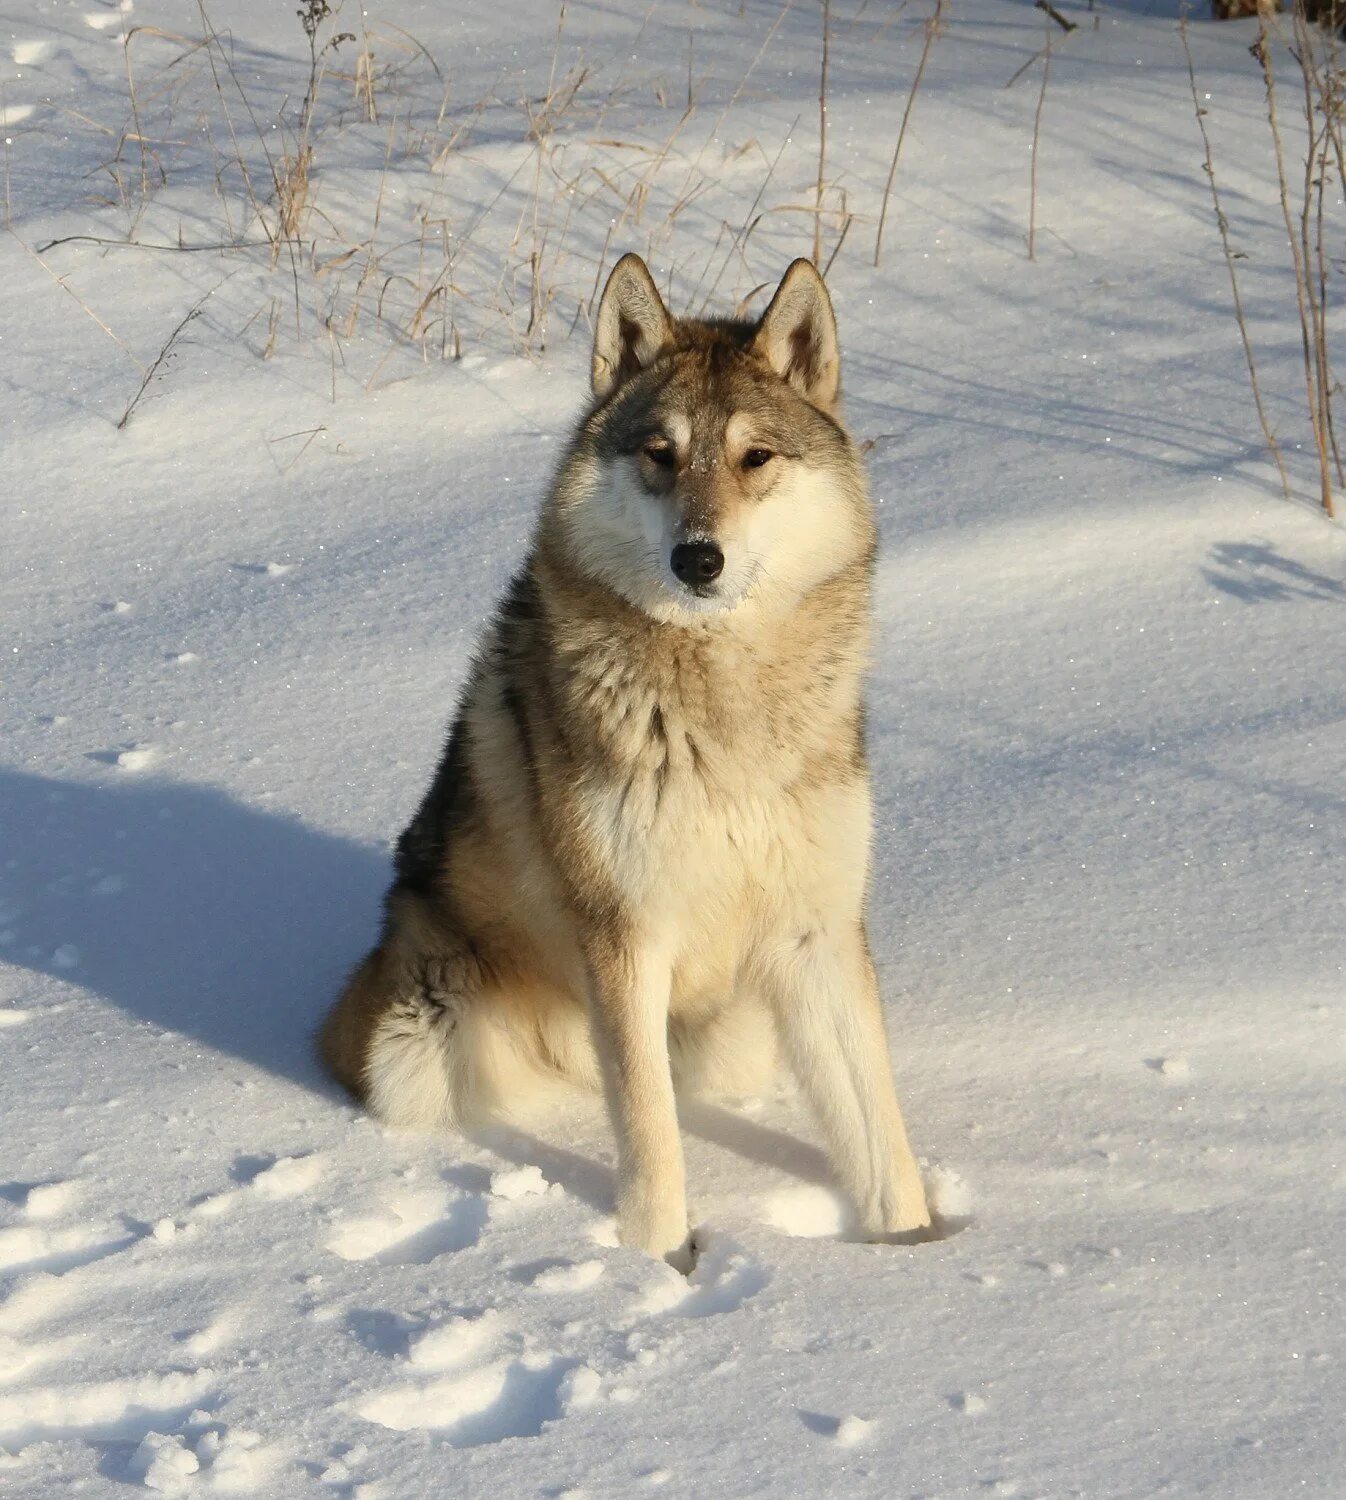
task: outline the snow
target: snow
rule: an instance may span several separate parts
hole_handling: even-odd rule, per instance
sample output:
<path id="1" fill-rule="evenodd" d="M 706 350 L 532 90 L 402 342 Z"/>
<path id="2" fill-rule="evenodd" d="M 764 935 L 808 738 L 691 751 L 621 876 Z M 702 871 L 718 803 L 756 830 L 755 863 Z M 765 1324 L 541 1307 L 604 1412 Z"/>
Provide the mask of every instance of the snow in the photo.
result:
<path id="1" fill-rule="evenodd" d="M 498 1171 L 491 1174 L 490 1191 L 493 1197 L 510 1201 L 546 1192 L 550 1185 L 537 1167 L 532 1165 Z"/>
<path id="2" fill-rule="evenodd" d="M 200 1464 L 196 1454 L 187 1449 L 180 1438 L 154 1432 L 148 1432 L 131 1457 L 130 1474 L 141 1479 L 147 1488 L 167 1493 L 176 1493 L 186 1488 L 185 1480 L 199 1470 Z"/>
<path id="3" fill-rule="evenodd" d="M 833 4 L 826 254 L 840 235 L 840 191 L 856 216 L 833 266 L 850 422 L 867 449 L 883 537 L 869 733 L 879 815 L 871 917 L 901 1092 L 931 1189 L 956 1233 L 916 1248 L 855 1244 L 808 1116 L 792 1093 L 684 1112 L 700 1262 L 689 1279 L 615 1245 L 611 1139 L 596 1102 L 467 1140 L 386 1133 L 324 1081 L 309 1051 L 315 1021 L 374 932 L 391 841 L 423 791 L 480 625 L 526 544 L 532 513 L 584 393 L 586 304 L 605 248 L 642 250 L 676 306 L 730 308 L 810 246 L 817 143 L 817 6 L 571 0 L 563 28 L 542 0 L 347 6 L 399 70 L 370 124 L 339 77 L 324 83 L 299 334 L 286 255 L 161 251 L 52 240 L 75 234 L 167 245 L 257 237 L 208 70 L 172 38 L 200 33 L 195 7 L 0 0 L 7 222 L 0 244 L 4 452 L 0 814 L 0 1478 L 5 1494 L 506 1495 L 1335 1495 L 1346 1464 L 1341 846 L 1346 555 L 1340 530 L 1280 494 L 1258 440 L 1170 4 L 1099 4 L 1055 50 L 1039 152 L 1038 261 L 1024 257 L 1035 72 L 1004 86 L 1043 43 L 1043 14 L 1011 0 L 964 0 L 932 51 L 898 170 L 878 269 L 872 228 L 929 12 Z M 1270 409 L 1302 494 L 1312 493 L 1298 344 L 1250 29 L 1192 21 L 1192 43 Z M 309 64 L 292 5 L 209 4 L 261 119 L 294 118 Z M 540 192 L 524 113 L 586 71 L 546 125 L 575 193 Z M 461 246 L 443 338 L 406 332 L 442 256 L 441 219 Z M 126 92 L 130 55 L 154 181 L 146 203 Z M 535 204 L 549 309 L 528 331 Z M 207 292 L 125 425 L 116 426 L 166 339 Z M 241 145 L 267 194 L 261 147 L 243 129 Z"/>

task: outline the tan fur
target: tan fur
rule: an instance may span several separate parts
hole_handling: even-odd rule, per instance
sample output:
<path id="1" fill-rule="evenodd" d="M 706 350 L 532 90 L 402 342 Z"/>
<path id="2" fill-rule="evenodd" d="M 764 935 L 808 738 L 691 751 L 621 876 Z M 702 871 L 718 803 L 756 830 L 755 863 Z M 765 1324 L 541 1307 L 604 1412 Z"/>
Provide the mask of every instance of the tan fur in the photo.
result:
<path id="1" fill-rule="evenodd" d="M 619 1147 L 618 1225 L 623 1241 L 686 1266 L 691 1252 L 674 1092 L 760 1085 L 778 1041 L 817 1111 L 839 1172 L 871 1236 L 921 1235 L 931 1223 L 897 1104 L 863 914 L 871 811 L 862 742 L 861 679 L 866 657 L 874 532 L 861 464 L 835 416 L 838 359 L 830 303 L 813 268 L 796 262 L 760 325 L 681 323 L 669 318 L 642 263 L 629 256 L 615 269 L 600 310 L 594 357 L 595 400 L 561 469 L 523 572 L 487 636 L 435 785 L 402 841 L 381 944 L 357 970 L 325 1023 L 320 1042 L 328 1067 L 384 1120 L 415 1126 L 462 1123 L 487 1110 L 526 1108 L 559 1080 L 605 1088 Z M 723 551 L 722 575 L 695 589 L 672 576 L 670 547 L 711 542 Z"/>

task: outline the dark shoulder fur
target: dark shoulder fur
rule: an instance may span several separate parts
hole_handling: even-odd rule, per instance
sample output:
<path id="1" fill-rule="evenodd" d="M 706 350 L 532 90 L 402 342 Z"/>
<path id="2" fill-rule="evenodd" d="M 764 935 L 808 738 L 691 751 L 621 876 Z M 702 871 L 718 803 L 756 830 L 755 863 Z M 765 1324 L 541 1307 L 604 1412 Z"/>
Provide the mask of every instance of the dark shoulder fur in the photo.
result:
<path id="1" fill-rule="evenodd" d="M 431 784 L 415 815 L 398 840 L 394 862 L 396 887 L 425 895 L 432 895 L 443 867 L 444 853 L 452 830 L 460 826 L 471 812 L 475 796 L 467 754 L 468 729 L 460 712 L 451 727 L 445 748 Z"/>
<path id="2" fill-rule="evenodd" d="M 460 707 L 451 729 L 433 780 L 414 817 L 399 838 L 394 861 L 395 887 L 427 895 L 436 891 L 447 848 L 455 832 L 470 818 L 477 801 L 470 756 L 470 728 Z M 529 630 L 538 615 L 537 585 L 526 567 L 514 578 L 497 611 L 483 656 L 475 665 L 464 696 L 468 699 L 480 681 L 485 661 L 492 657 L 504 669 L 506 705 L 517 723 L 526 758 L 531 761 L 531 748 L 518 694 L 509 681 L 509 664 L 520 648 L 519 636 Z"/>

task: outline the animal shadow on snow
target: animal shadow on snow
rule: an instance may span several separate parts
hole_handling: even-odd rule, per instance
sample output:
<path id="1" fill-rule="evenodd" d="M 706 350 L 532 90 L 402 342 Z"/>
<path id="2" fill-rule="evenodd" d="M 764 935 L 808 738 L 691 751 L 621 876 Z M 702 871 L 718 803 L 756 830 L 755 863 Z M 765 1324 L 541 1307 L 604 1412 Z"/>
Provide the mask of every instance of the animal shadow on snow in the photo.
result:
<path id="1" fill-rule="evenodd" d="M 388 859 L 379 851 L 310 828 L 293 819 L 255 810 L 212 788 L 141 779 L 105 786 L 68 782 L 0 770 L 0 817 L 5 857 L 0 869 L 0 927 L 13 933 L 0 958 L 74 981 L 109 999 L 127 1014 L 311 1087 L 323 1078 L 311 1051 L 314 1027 L 345 974 L 374 937 L 379 900 L 388 875 Z"/>
<path id="2" fill-rule="evenodd" d="M 774 1168 L 805 1182 L 831 1188 L 835 1176 L 822 1150 L 774 1127 L 758 1123 L 717 1104 L 701 1100 L 679 1101 L 680 1125 L 685 1134 L 757 1164 Z M 601 1212 L 610 1212 L 615 1201 L 615 1175 L 610 1165 L 592 1159 L 516 1125 L 498 1123 L 472 1131 L 473 1140 L 518 1166 L 536 1166 L 547 1180 L 561 1184 L 570 1195 Z"/>
<path id="3" fill-rule="evenodd" d="M 6 856 L 0 866 L 0 930 L 13 932 L 0 960 L 73 981 L 111 1001 L 130 1016 L 309 1087 L 334 1092 L 312 1053 L 314 1029 L 345 975 L 376 936 L 378 905 L 390 873 L 385 853 L 250 807 L 212 788 L 122 775 L 116 784 L 90 785 L 0 769 L 0 820 Z M 793 1137 L 710 1104 L 684 1104 L 684 1129 L 706 1142 L 810 1182 L 829 1183 L 832 1175 L 823 1152 Z M 600 1210 L 610 1211 L 616 1191 L 611 1167 L 518 1128 L 500 1127 L 473 1133 L 507 1160 L 540 1167 L 546 1177 Z M 235 1165 L 236 1180 L 247 1182 L 270 1161 L 243 1157 Z"/>

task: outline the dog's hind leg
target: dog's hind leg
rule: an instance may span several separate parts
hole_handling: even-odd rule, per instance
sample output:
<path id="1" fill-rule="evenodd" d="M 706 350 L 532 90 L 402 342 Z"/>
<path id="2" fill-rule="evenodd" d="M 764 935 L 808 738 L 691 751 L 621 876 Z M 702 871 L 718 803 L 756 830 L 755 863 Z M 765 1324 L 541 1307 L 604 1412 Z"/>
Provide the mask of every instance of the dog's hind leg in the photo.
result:
<path id="1" fill-rule="evenodd" d="M 784 1050 L 821 1123 L 839 1178 L 856 1203 L 861 1230 L 868 1235 L 928 1237 L 930 1217 L 919 1169 L 909 1146 L 893 1082 L 875 975 L 862 925 L 858 921 L 845 931 L 810 929 L 764 955 L 764 988 L 773 1005 Z"/>
<path id="2" fill-rule="evenodd" d="M 319 1035 L 319 1050 L 330 1071 L 383 1122 L 411 1128 L 428 1128 L 461 1122 L 470 1109 L 477 1084 L 470 1013 L 479 1002 L 483 975 L 469 944 L 437 931 L 429 940 L 426 922 L 400 920 L 394 909 L 383 941 L 357 968 L 326 1019 Z"/>

